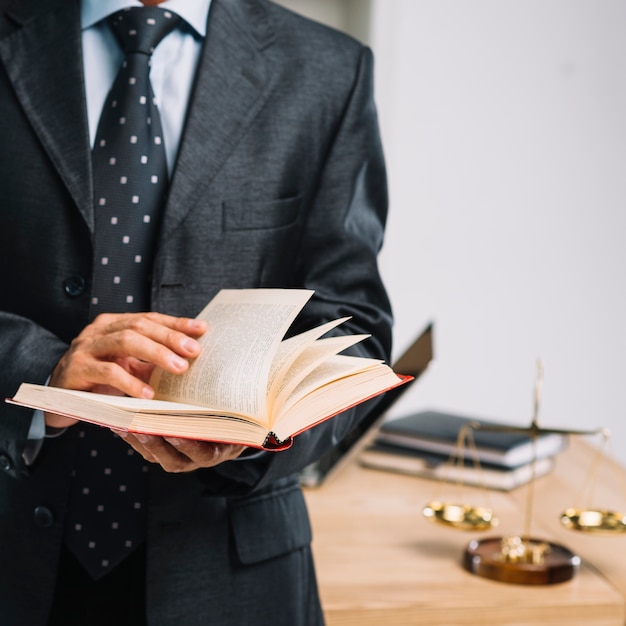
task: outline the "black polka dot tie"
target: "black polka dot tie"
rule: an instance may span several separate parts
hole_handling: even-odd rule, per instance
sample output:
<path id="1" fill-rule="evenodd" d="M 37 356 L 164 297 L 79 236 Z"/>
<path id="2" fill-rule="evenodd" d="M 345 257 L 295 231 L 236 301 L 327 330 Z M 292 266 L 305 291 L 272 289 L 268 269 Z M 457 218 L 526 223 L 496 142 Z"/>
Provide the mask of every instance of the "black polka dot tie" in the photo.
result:
<path id="1" fill-rule="evenodd" d="M 144 540 L 146 519 L 145 499 L 148 467 L 133 449 L 107 429 L 89 425 L 74 427 L 80 428 L 78 454 L 65 536 L 67 546 L 94 579 L 98 579 L 116 566 Z"/>
<path id="2" fill-rule="evenodd" d="M 104 105 L 97 131 L 92 155 L 96 222 L 91 310 L 92 318 L 99 313 L 145 310 L 149 303 L 149 278 L 160 213 L 167 187 L 167 166 L 160 119 L 149 77 L 151 54 L 158 44 L 181 20 L 175 14 L 155 7 L 138 7 L 120 11 L 109 18 L 110 25 L 125 53 L 125 58 Z"/>
<path id="3" fill-rule="evenodd" d="M 92 286 L 91 317 L 106 312 L 142 311 L 149 308 L 149 278 L 160 212 L 167 189 L 167 167 L 160 119 L 149 78 L 150 57 L 155 47 L 181 21 L 176 15 L 155 7 L 137 7 L 114 13 L 108 21 L 124 52 L 125 58 L 103 107 L 92 154 L 94 182 L 95 220 L 94 259 Z M 86 424 L 81 429 L 66 525 L 66 544 L 95 580 L 112 569 L 145 539 L 145 505 L 147 489 L 147 467 L 142 458 L 109 430 Z"/>

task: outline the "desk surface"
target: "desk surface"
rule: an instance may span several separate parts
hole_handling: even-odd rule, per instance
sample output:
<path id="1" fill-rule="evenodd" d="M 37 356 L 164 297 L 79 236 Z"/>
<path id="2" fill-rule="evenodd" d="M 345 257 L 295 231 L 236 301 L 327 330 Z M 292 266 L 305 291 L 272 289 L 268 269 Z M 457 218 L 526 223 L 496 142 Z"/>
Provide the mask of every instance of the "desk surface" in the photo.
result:
<path id="1" fill-rule="evenodd" d="M 547 625 L 623 626 L 626 622 L 626 536 L 593 536 L 567 530 L 560 525 L 559 514 L 569 506 L 582 505 L 626 510 L 625 471 L 613 461 L 603 460 L 598 466 L 594 502 L 580 502 L 583 479 L 589 474 L 594 455 L 586 442 L 573 437 L 567 451 L 558 456 L 556 470 L 536 481 L 533 490 L 531 536 L 564 545 L 582 558 L 581 568 L 571 581 L 547 586 L 524 586 L 497 582 L 471 574 L 461 567 L 462 555 L 470 539 L 523 534 L 528 491 L 525 486 L 508 493 L 462 487 L 461 500 L 474 505 L 489 505 L 501 522 L 496 529 L 483 533 L 466 533 L 437 525 L 422 516 L 423 505 L 437 497 L 458 502 L 457 486 L 360 467 L 353 461 L 321 487 L 305 491 L 313 526 L 314 537 L 313 548 L 316 561 L 319 587 L 328 626 L 355 626 L 468 625 L 481 624 L 498 626 Z"/>

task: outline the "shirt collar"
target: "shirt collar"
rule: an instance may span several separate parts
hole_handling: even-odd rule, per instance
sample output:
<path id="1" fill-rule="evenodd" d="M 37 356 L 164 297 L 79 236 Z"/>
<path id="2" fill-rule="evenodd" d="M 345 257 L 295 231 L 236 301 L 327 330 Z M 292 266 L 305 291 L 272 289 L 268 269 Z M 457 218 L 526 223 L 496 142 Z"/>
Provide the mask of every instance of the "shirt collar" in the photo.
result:
<path id="1" fill-rule="evenodd" d="M 197 33 L 201 37 L 205 37 L 208 14 L 212 0 L 166 0 L 158 6 L 170 10 L 178 15 L 188 23 Z M 81 0 L 81 25 L 83 29 L 89 28 L 113 13 L 130 6 L 143 6 L 139 0 Z"/>

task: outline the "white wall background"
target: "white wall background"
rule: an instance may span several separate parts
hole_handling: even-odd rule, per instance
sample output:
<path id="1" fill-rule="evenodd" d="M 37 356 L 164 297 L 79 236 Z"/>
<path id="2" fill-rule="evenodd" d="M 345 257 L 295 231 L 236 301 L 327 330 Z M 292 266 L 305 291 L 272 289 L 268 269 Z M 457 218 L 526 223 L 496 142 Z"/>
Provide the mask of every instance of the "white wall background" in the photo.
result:
<path id="1" fill-rule="evenodd" d="M 293 0 L 283 3 L 352 32 L 369 42 L 376 56 L 377 99 L 388 166 L 391 202 L 387 238 L 380 262 L 396 314 L 396 356 L 430 319 L 435 323 L 436 363 L 398 405 L 394 414 L 430 407 L 494 418 L 524 426 L 531 422 L 536 361 L 541 357 L 545 370 L 540 422 L 544 427 L 611 428 L 613 451 L 622 462 L 626 461 L 626 204 L 626 3 L 622 0 L 370 0 Z M 370 20 L 354 20 L 354 13 L 366 13 Z"/>

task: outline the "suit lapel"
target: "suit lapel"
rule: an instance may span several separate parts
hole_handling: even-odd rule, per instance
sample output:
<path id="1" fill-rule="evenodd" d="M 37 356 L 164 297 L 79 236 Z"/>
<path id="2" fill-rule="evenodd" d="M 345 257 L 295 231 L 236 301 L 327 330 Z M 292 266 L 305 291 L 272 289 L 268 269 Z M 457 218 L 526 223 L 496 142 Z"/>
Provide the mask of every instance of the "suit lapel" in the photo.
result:
<path id="1" fill-rule="evenodd" d="M 83 81 L 80 22 L 78 1 L 57 3 L 56 10 L 39 11 L 39 7 L 47 3 L 24 3 L 33 7 L 32 14 L 17 1 L 9 17 L 22 26 L 9 35 L 0 40 L 0 57 L 12 82 L 17 97 L 40 140 L 88 225 L 93 230 L 93 213 L 90 168 L 91 164 Z"/>
<path id="2" fill-rule="evenodd" d="M 192 98 L 170 190 L 162 231 L 162 239 L 166 239 L 180 223 L 206 189 L 243 134 L 264 104 L 270 90 L 271 69 L 260 51 L 271 44 L 273 36 L 260 5 L 237 0 L 213 0 L 209 18 L 209 27 L 197 74 L 196 86 Z"/>
<path id="3" fill-rule="evenodd" d="M 209 20 L 209 26 L 171 186 L 163 223 L 162 239 L 169 236 L 201 196 L 263 105 L 271 88 L 272 77 L 271 66 L 260 52 L 272 43 L 273 36 L 261 4 L 238 0 L 213 0 Z M 83 79 L 79 2 L 15 3 L 10 18 L 22 26 L 0 41 L 0 56 L 24 111 L 90 229 L 94 228 L 90 151 Z M 53 4 L 56 8 L 43 11 L 39 6 Z"/>

